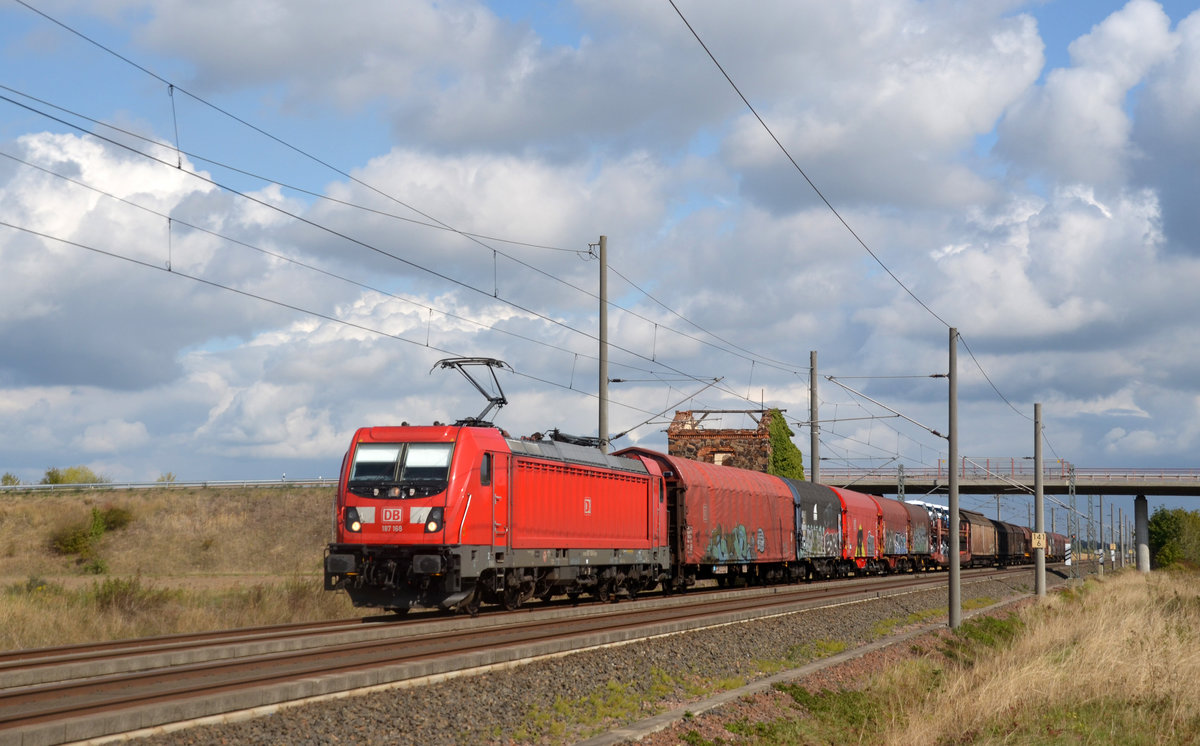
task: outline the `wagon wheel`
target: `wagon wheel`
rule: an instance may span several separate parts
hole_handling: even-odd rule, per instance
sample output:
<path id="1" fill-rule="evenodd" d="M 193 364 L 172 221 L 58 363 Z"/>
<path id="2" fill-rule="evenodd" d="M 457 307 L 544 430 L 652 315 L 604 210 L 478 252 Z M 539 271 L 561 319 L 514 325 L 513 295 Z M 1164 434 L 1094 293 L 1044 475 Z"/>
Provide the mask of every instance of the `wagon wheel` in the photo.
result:
<path id="1" fill-rule="evenodd" d="M 578 591 L 572 592 L 568 591 L 567 594 L 568 599 L 573 606 L 578 605 L 579 601 L 580 594 Z"/>

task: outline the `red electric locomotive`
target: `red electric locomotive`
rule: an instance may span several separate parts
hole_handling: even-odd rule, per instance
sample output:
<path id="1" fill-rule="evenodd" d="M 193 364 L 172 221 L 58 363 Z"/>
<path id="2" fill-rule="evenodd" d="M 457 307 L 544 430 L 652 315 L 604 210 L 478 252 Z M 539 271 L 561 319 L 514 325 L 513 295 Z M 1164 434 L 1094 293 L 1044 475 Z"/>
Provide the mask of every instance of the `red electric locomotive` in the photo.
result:
<path id="1" fill-rule="evenodd" d="M 356 606 L 380 607 L 402 613 L 417 605 L 475 612 L 482 601 L 514 608 L 531 598 L 590 593 L 603 600 L 619 593 L 632 594 L 662 581 L 669 563 L 666 505 L 662 475 L 651 462 L 606 455 L 596 449 L 568 443 L 512 439 L 481 417 L 448 426 L 362 428 L 355 433 L 342 467 L 334 514 L 334 538 L 325 556 L 325 589 L 345 589 Z M 454 359 L 439 364 L 463 371 L 462 365 L 504 365 L 489 359 Z M 492 406 L 503 404 L 503 396 L 492 398 Z"/>

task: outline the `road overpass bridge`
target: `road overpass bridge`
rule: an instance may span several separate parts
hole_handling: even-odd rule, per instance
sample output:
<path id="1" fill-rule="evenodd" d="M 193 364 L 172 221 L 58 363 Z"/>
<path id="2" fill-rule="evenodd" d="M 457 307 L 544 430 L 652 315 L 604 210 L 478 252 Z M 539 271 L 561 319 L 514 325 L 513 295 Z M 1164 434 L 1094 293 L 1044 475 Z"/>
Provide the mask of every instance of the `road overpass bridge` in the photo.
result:
<path id="1" fill-rule="evenodd" d="M 1078 468 L 1064 461 L 1056 461 L 1044 465 L 1042 472 L 1043 494 L 1064 494 L 1130 496 L 1147 495 L 1200 497 L 1200 469 Z M 915 468 L 902 466 L 890 469 L 850 469 L 821 466 L 819 475 L 820 483 L 874 494 L 921 495 L 947 492 L 950 475 L 948 464 L 941 460 L 936 467 Z M 1035 471 L 1032 459 L 1015 458 L 985 459 L 963 459 L 958 466 L 958 489 L 961 494 L 1033 494 Z"/>

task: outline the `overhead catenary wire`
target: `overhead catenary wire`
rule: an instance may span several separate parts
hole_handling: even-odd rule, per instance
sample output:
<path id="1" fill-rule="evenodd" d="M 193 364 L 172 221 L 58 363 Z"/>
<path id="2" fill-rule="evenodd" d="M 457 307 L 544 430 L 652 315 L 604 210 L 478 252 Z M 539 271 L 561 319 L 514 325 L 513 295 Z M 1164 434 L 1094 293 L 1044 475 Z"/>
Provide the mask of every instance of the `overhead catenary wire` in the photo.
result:
<path id="1" fill-rule="evenodd" d="M 787 160 L 822 202 L 851 236 L 901 289 L 932 317 L 948 328 L 953 327 L 919 297 L 891 269 L 854 229 L 798 163 L 723 66 L 678 6 L 674 0 L 667 0 L 700 46 L 743 103 Z M 998 396 L 1016 413 L 1026 419 L 1032 419 L 1015 408 L 997 387 L 973 353 L 967 348 L 970 357 Z M 960 333 L 958 337 L 966 348 L 966 341 Z"/>
<path id="2" fill-rule="evenodd" d="M 451 231 L 473 240 L 486 248 L 492 248 L 480 242 L 484 240 L 505 242 L 520 245 L 580 253 L 576 250 L 553 247 L 503 239 L 465 232 L 451 226 L 403 201 L 396 198 L 317 157 L 291 144 L 267 131 L 224 109 L 178 86 L 147 68 L 120 54 L 114 50 L 94 40 L 36 8 L 23 0 L 17 0 L 20 4 L 32 11 L 70 32 L 168 86 L 168 95 L 171 96 L 172 112 L 174 118 L 174 95 L 176 88 L 181 93 L 216 111 L 309 159 L 380 195 L 433 222 L 427 223 L 410 218 L 381 211 L 375 211 L 379 214 L 402 220 L 407 220 L 416 224 Z M 946 323 L 914 294 L 879 258 L 824 196 L 786 149 L 770 130 L 762 118 L 738 88 L 691 26 L 672 0 L 672 5 L 713 61 L 760 123 L 768 132 L 793 165 L 800 173 L 822 200 L 851 234 L 888 274 L 911 296 L 932 315 L 944 324 Z M 729 349 L 737 350 L 750 356 L 751 371 L 756 363 L 767 365 L 798 374 L 797 370 L 791 369 L 808 370 L 802 366 L 794 366 L 761 356 L 735 344 L 728 342 L 712 332 L 682 316 L 642 289 L 618 272 L 619 276 L 648 298 L 679 318 L 694 326 L 706 335 L 721 342 L 725 347 L 714 345 L 706 340 L 696 338 L 683 332 L 665 327 L 670 330 L 685 337 L 715 347 L 730 355 L 741 356 Z M 1019 413 L 1003 395 L 984 370 L 972 352 L 971 357 L 997 394 L 1012 408 Z M 554 323 L 551 319 L 530 309 L 506 300 L 505 302 L 522 311 L 541 318 L 547 322 Z M 434 271 L 433 273 L 448 281 L 455 282 L 466 288 L 479 292 L 484 292 L 472 286 L 457 281 Z M 658 365 L 657 355 L 652 354 L 649 358 L 633 353 L 629 350 L 622 349 L 622 351 Z M 387 256 L 409 264 L 425 271 L 433 271 L 415 264 L 387 252 L 380 252 Z M 658 323 L 627 309 L 614 305 L 614 307 L 629 313 L 649 323 L 654 323 L 657 329 Z M 725 390 L 725 393 L 740 399 L 751 401 L 748 396 L 742 396 L 731 390 Z M 176 120 L 175 149 L 177 153 L 182 152 L 179 147 L 178 125 Z M 542 270 L 519 260 L 512 259 L 534 270 L 541 272 L 549 277 L 553 277 Z M 561 325 L 573 332 L 583 334 L 594 339 L 592 335 L 574 328 L 567 325 Z M 595 297 L 591 291 L 568 284 L 576 290 Z M 304 193 L 315 194 L 306 190 L 282 184 L 286 188 L 292 188 Z M 357 209 L 372 209 L 350 203 L 342 203 Z M 494 289 L 489 295 L 498 298 L 499 292 L 494 283 Z M 232 167 L 222 164 L 215 164 L 242 173 L 248 173 Z M 217 163 L 198 156 L 194 156 L 200 160 Z M 342 237 L 353 241 L 353 239 L 343 235 Z M 324 195 L 314 195 L 324 199 Z M 512 258 L 505 254 L 505 258 Z"/>
<path id="3" fill-rule="evenodd" d="M 908 287 L 882 260 L 859 235 L 812 180 L 775 134 L 724 68 L 673 0 L 667 0 L 704 51 L 751 113 L 783 154 L 819 198 L 855 240 L 894 281 L 916 302 L 932 316 L 948 328 L 952 326 L 935 312 Z"/>
<path id="4" fill-rule="evenodd" d="M 583 257 L 594 256 L 590 251 L 582 249 L 566 249 L 466 232 L 445 225 L 422 221 L 333 197 L 269 177 L 189 151 L 173 147 L 146 136 L 102 121 L 0 83 L 0 89 L 117 133 L 169 150 L 178 157 L 185 156 L 192 160 L 204 163 L 327 202 L 426 228 L 451 232 L 470 237 L 522 246 L 573 253 Z M 651 296 L 610 265 L 610 269 L 633 287 L 669 312 L 720 343 L 741 351 L 744 355 L 661 323 L 622 305 L 608 301 L 609 306 L 655 326 L 656 332 L 660 326 L 686 339 L 711 347 L 727 354 L 798 375 L 807 370 L 785 362 L 776 361 L 733 344 L 685 317 Z M 598 300 L 599 296 L 591 290 L 574 284 L 557 275 L 504 252 L 488 247 L 493 255 L 493 286 L 492 297 L 498 297 L 495 257 L 500 256 L 584 295 Z M 4 96 L 0 96 L 3 100 L 87 134 L 93 134 L 75 124 Z M 129 146 L 122 146 L 131 151 L 170 166 L 166 161 Z M 217 185 L 244 196 L 241 192 L 214 181 Z M 96 135 L 105 141 L 120 145 L 118 141 Z M 652 353 L 649 359 L 653 362 L 655 357 Z M 389 254 L 399 261 L 404 260 Z"/>
<path id="5" fill-rule="evenodd" d="M 497 300 L 511 307 L 571 332 L 598 342 L 598 337 L 593 333 L 575 328 L 559 320 L 533 310 L 506 298 L 495 296 L 490 292 L 410 260 L 398 256 L 369 243 L 290 211 L 280 206 L 241 191 L 233 187 L 206 177 L 193 171 L 183 170 L 189 176 L 339 238 L 372 251 L 475 293 Z M 4 100 L 110 144 L 164 165 L 173 168 L 168 162 L 113 139 L 94 133 L 87 132 L 73 123 L 54 116 L 6 96 L 0 95 L 0 100 Z M 636 358 L 654 363 L 678 375 L 691 377 L 699 383 L 707 379 L 693 376 L 674 367 L 648 357 L 622 346 L 610 343 L 610 347 Z M 726 391 L 739 399 L 736 392 Z"/>
<path id="6" fill-rule="evenodd" d="M 442 229 L 459 234 L 487 249 L 496 250 L 486 244 L 484 240 L 498 240 L 479 234 L 462 231 L 307 151 L 229 111 L 179 85 L 94 39 L 23 0 L 16 2 L 75 36 L 96 47 L 167 86 L 174 110 L 174 92 L 178 91 L 184 95 L 315 163 L 431 221 Z M 760 362 L 781 366 L 785 369 L 802 369 L 803 367 L 769 360 L 764 357 Z M 614 307 L 649 322 L 655 323 L 635 312 L 610 303 Z M 730 344 L 698 325 L 689 321 L 693 326 L 725 344 Z M 712 344 L 703 340 L 698 340 L 683 332 L 671 329 L 676 333 L 704 344 Z M 557 248 L 521 242 L 510 241 L 521 245 L 542 248 Z M 591 291 L 575 287 L 579 291 L 598 299 Z M 747 354 L 757 357 L 762 357 L 742 348 L 738 348 Z M 552 274 L 543 272 L 548 278 L 562 281 Z M 514 258 L 504 255 L 511 260 L 526 264 Z M 297 191 L 320 196 L 306 190 Z M 178 132 L 175 139 L 178 150 Z M 525 264 L 536 271 L 543 271 Z M 567 249 L 557 249 L 567 251 L 576 251 Z"/>
<path id="7" fill-rule="evenodd" d="M 19 225 L 0 218 L 0 225 L 30 235 L 71 246 L 173 276 L 182 278 L 296 312 L 362 331 L 435 351 L 447 356 L 462 357 L 461 353 L 371 327 L 367 325 L 339 318 L 330 314 L 296 305 L 173 268 L 169 268 L 137 258 L 128 256 Z M 513 368 L 514 374 L 539 383 L 567 389 L 595 399 L 596 394 L 567 387 L 560 383 Z M 618 405 L 643 414 L 658 415 L 643 408 L 617 401 Z"/>
<path id="8" fill-rule="evenodd" d="M 163 213 L 52 170 L 0 150 L 0 156 L 130 206 L 166 220 L 168 227 L 167 237 L 169 251 L 172 237 L 171 225 L 177 225 L 192 229 L 293 265 L 417 307 L 431 313 L 436 312 L 445 317 L 473 325 L 527 342 L 557 350 L 561 348 L 546 341 L 481 322 L 374 286 L 232 237 L 213 230 Z M 621 367 L 652 375 L 652 370 L 621 364 Z M 167 265 L 169 271 L 173 265 L 170 252 Z M 585 358 L 596 359 L 593 355 L 582 354 Z M 697 380 L 693 378 L 681 378 L 677 380 Z"/>

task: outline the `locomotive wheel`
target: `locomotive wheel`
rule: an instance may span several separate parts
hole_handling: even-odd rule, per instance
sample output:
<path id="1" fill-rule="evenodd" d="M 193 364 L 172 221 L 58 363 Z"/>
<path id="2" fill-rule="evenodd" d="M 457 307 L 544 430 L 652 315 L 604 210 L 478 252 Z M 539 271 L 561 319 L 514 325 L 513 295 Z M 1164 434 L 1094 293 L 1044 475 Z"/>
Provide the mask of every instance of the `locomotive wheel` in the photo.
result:
<path id="1" fill-rule="evenodd" d="M 392 607 L 385 610 L 398 616 L 402 616 L 408 613 L 411 607 L 406 607 L 400 608 L 396 607 Z"/>
<path id="2" fill-rule="evenodd" d="M 478 585 L 463 603 L 461 609 L 467 613 L 473 618 L 478 616 L 481 602 L 481 592 Z"/>
<path id="3" fill-rule="evenodd" d="M 520 607 L 522 602 L 522 595 L 520 586 L 516 586 L 508 588 L 503 592 L 502 603 L 507 610 L 514 610 Z"/>
<path id="4" fill-rule="evenodd" d="M 605 603 L 609 602 L 611 598 L 611 589 L 609 583 L 602 579 L 598 584 L 595 592 L 597 597 L 600 602 Z"/>

